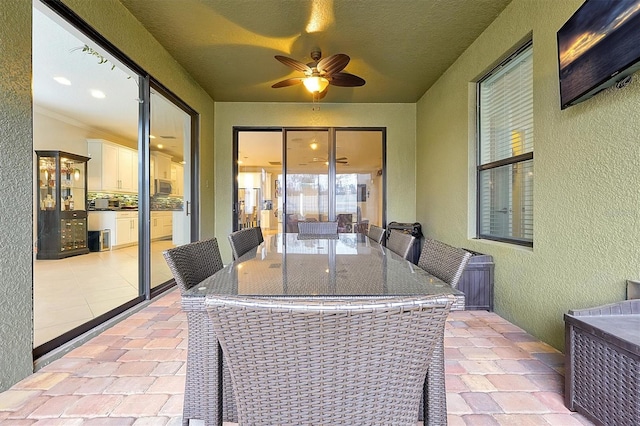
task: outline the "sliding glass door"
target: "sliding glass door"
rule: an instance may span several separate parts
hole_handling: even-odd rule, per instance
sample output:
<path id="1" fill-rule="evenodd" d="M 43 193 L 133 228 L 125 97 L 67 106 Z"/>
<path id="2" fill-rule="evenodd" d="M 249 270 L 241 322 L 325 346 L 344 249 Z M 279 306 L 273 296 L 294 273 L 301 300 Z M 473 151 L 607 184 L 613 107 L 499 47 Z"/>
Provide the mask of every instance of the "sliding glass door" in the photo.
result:
<path id="1" fill-rule="evenodd" d="M 151 88 L 149 152 L 149 225 L 150 243 L 149 247 L 150 259 L 150 283 L 152 289 L 172 280 L 172 275 L 162 254 L 164 250 L 189 242 L 191 233 L 190 227 L 191 187 L 190 177 L 191 163 L 191 116 L 168 98 L 159 88 Z"/>
<path id="2" fill-rule="evenodd" d="M 315 128 L 249 129 L 235 128 L 234 135 L 237 174 L 234 205 L 234 230 L 252 226 L 259 226 L 270 232 L 298 232 L 298 222 L 337 221 L 339 232 L 366 232 L 370 224 L 384 227 L 384 200 L 385 128 Z"/>
<path id="3" fill-rule="evenodd" d="M 34 158 L 34 357 L 38 358 L 173 285 L 172 276 L 162 255 L 163 249 L 190 242 L 198 223 L 192 203 L 192 168 L 197 134 L 197 113 L 120 52 L 106 40 L 88 29 L 87 25 L 58 2 L 43 3 L 35 1 L 33 11 L 33 146 L 35 151 L 56 152 L 59 170 L 53 173 L 53 160 Z M 57 248 L 55 257 L 48 253 L 54 243 Z M 43 221 L 55 214 L 56 220 Z"/>

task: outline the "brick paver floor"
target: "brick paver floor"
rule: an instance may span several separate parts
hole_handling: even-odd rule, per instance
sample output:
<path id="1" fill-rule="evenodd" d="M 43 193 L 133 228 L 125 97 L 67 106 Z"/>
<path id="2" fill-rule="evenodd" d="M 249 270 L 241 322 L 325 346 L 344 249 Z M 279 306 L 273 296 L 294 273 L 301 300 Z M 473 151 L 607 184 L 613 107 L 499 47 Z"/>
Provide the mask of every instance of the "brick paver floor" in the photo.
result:
<path id="1" fill-rule="evenodd" d="M 121 322 L 0 394 L 0 424 L 13 426 L 28 425 L 155 425 L 160 426 L 181 424 L 187 341 L 187 316 L 181 311 L 179 292 L 172 291 Z M 592 424 L 581 415 L 570 412 L 563 404 L 563 356 L 555 349 L 539 341 L 495 314 L 483 311 L 451 312 L 445 334 L 445 351 L 448 422 L 450 426 L 491 425 L 538 425 L 579 426 Z"/>

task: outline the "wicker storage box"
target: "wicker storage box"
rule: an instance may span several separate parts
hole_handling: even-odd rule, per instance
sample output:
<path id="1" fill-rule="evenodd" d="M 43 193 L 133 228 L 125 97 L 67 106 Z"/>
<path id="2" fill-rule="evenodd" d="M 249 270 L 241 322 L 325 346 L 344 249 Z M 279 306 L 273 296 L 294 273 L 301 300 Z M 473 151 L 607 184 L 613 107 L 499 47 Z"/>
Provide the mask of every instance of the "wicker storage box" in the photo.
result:
<path id="1" fill-rule="evenodd" d="M 565 366 L 565 404 L 571 410 L 579 412 L 599 424 L 620 426 L 627 425 L 637 425 L 640 418 L 640 300 L 629 300 L 622 302 L 589 309 L 570 311 L 565 316 L 566 345 Z"/>
<path id="2" fill-rule="evenodd" d="M 472 255 L 458 283 L 457 288 L 465 294 L 465 310 L 482 310 L 493 311 L 494 266 L 493 256 L 475 252 L 468 249 L 463 249 L 473 254 Z"/>

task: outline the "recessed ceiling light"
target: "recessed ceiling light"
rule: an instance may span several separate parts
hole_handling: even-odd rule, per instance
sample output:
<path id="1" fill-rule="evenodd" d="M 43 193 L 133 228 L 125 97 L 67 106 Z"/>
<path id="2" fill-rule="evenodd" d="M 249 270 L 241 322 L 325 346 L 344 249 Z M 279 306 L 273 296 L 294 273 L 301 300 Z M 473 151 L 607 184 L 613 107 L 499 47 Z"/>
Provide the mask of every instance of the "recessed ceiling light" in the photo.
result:
<path id="1" fill-rule="evenodd" d="M 238 160 L 237 163 L 238 164 L 243 164 L 243 161 L 242 160 Z"/>
<path id="2" fill-rule="evenodd" d="M 95 98 L 102 99 L 106 97 L 106 95 L 102 91 L 94 89 L 93 89 L 90 91 L 92 96 Z"/>
<path id="3" fill-rule="evenodd" d="M 157 144 L 157 148 L 162 149 L 163 147 L 163 145 L 161 144 Z"/>
<path id="4" fill-rule="evenodd" d="M 54 80 L 60 84 L 69 86 L 72 83 L 67 78 L 59 76 L 55 77 L 54 76 Z"/>
<path id="5" fill-rule="evenodd" d="M 150 135 L 149 137 L 150 139 L 154 139 L 157 138 L 153 135 Z"/>
<path id="6" fill-rule="evenodd" d="M 318 144 L 315 142 L 314 142 L 310 144 L 310 148 L 313 150 L 316 150 L 318 148 Z"/>

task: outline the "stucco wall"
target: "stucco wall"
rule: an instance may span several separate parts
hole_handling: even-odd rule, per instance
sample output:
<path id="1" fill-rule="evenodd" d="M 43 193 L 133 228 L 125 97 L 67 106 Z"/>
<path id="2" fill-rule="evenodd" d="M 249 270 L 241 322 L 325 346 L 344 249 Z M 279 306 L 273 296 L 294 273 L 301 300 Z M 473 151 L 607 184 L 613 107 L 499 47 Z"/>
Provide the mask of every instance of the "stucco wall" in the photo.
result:
<path id="1" fill-rule="evenodd" d="M 213 127 L 213 100 L 195 81 L 144 28 L 118 0 L 87 1 L 83 0 L 62 0 L 73 10 L 98 31 L 102 35 L 200 114 L 200 230 L 200 235 L 203 239 L 214 235 L 214 196 L 212 184 L 214 173 Z"/>
<path id="2" fill-rule="evenodd" d="M 231 252 L 228 244 L 224 243 L 232 228 L 232 144 L 233 136 L 232 131 L 234 126 L 295 127 L 329 126 L 338 127 L 387 127 L 387 221 L 414 222 L 415 215 L 415 104 L 328 104 L 320 103 L 320 110 L 312 111 L 312 104 L 288 103 L 227 103 L 215 102 L 215 149 L 216 167 L 215 182 L 216 204 L 216 234 L 219 240 L 223 258 L 228 263 L 231 259 Z"/>
<path id="3" fill-rule="evenodd" d="M 31 3 L 23 1 L 2 2 L 0 17 L 0 90 L 0 186 L 0 244 L 2 252 L 0 261 L 0 392 L 32 372 L 32 249 L 31 245 L 32 223 L 32 184 L 31 73 Z"/>
<path id="4" fill-rule="evenodd" d="M 580 0 L 514 0 L 510 5 L 420 100 L 417 105 L 417 219 L 425 225 L 426 234 L 453 244 L 493 255 L 495 262 L 495 307 L 499 314 L 561 350 L 564 343 L 563 314 L 570 309 L 588 307 L 625 299 L 625 279 L 639 277 L 640 271 L 640 190 L 640 76 L 636 75 L 632 84 L 623 90 L 610 89 L 587 101 L 563 111 L 560 110 L 556 42 L 556 32 L 584 1 Z M 473 88 L 470 84 L 492 67 L 506 53 L 525 39 L 529 33 L 533 33 L 534 131 L 534 249 L 473 239 L 475 227 Z"/>

